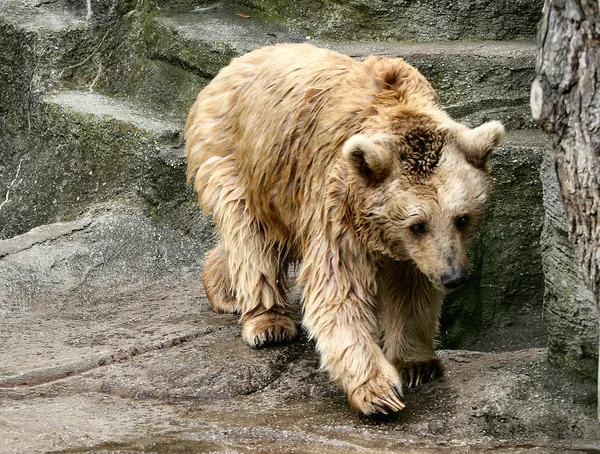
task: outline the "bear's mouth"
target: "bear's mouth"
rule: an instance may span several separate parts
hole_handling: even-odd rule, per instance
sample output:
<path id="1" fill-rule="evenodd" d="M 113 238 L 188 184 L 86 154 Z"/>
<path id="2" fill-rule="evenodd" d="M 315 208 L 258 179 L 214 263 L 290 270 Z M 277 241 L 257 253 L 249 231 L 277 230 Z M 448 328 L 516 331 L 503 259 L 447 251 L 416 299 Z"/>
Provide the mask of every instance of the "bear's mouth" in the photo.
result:
<path id="1" fill-rule="evenodd" d="M 440 290 L 446 293 L 450 293 L 461 288 L 469 282 L 470 277 L 467 273 L 464 277 L 453 282 L 450 282 L 449 285 L 444 284 L 440 278 L 430 273 L 431 274 L 426 274 L 427 277 L 436 289 Z"/>
<path id="2" fill-rule="evenodd" d="M 445 292 L 447 291 L 441 282 L 441 280 L 434 275 L 430 273 L 425 275 L 427 276 L 427 277 L 430 282 L 436 289 L 441 290 Z"/>

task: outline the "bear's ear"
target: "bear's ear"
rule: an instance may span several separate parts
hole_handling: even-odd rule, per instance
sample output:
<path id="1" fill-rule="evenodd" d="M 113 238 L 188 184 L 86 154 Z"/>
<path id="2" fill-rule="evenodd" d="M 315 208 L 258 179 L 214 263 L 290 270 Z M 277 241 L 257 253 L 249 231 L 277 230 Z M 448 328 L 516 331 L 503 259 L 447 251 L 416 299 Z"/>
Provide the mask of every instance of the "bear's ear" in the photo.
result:
<path id="1" fill-rule="evenodd" d="M 345 143 L 342 150 L 342 154 L 344 158 L 350 165 L 353 170 L 362 176 L 370 180 L 380 181 L 388 175 L 392 164 L 392 156 L 391 151 L 383 147 L 364 135 L 358 134 L 349 138 Z"/>
<path id="2" fill-rule="evenodd" d="M 467 159 L 473 166 L 482 169 L 487 169 L 491 155 L 492 150 L 500 144 L 504 136 L 504 127 L 499 121 L 491 121 L 472 129 L 465 129 L 459 132 L 458 137 L 459 141 L 459 145 L 464 152 Z"/>

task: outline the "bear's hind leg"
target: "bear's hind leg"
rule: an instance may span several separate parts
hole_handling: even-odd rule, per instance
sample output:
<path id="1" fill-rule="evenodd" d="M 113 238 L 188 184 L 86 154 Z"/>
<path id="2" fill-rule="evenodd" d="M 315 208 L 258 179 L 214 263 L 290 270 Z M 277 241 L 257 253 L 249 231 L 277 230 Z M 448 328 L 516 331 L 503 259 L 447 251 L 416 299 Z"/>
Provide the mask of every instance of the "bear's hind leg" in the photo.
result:
<path id="1" fill-rule="evenodd" d="M 434 344 L 438 329 L 443 293 L 435 288 L 423 274 L 412 263 L 395 261 L 388 258 L 380 267 L 380 317 L 383 330 L 383 346 L 387 359 L 400 371 L 405 387 L 414 387 L 443 375 L 444 364 L 434 351 Z"/>
<path id="2" fill-rule="evenodd" d="M 260 347 L 270 344 L 292 341 L 297 335 L 296 323 L 290 314 L 288 306 L 285 269 L 278 259 L 278 254 L 259 248 L 244 248 L 229 261 L 235 271 L 236 291 L 240 304 L 242 315 L 242 336 L 251 347 Z M 260 241 L 260 233 L 252 242 L 257 247 L 256 241 Z"/>
<path id="3" fill-rule="evenodd" d="M 285 254 L 276 241 L 267 241 L 266 230 L 247 212 L 242 191 L 231 191 L 229 201 L 213 210 L 219 228 L 223 244 L 227 251 L 227 266 L 242 322 L 242 337 L 251 347 L 261 347 L 269 344 L 290 341 L 297 336 L 296 324 L 290 313 L 287 300 Z"/>
<path id="4" fill-rule="evenodd" d="M 261 244 L 262 236 L 257 232 L 253 239 L 246 244 L 253 247 L 245 248 L 237 257 L 239 261 L 232 261 L 233 266 L 236 270 L 236 289 L 240 298 L 242 313 L 242 336 L 251 347 L 260 347 L 270 344 L 292 341 L 298 334 L 296 323 L 290 314 L 287 297 L 286 274 L 287 269 L 276 250 L 265 249 Z M 245 258 L 241 258 L 245 254 L 249 254 Z"/>
<path id="5" fill-rule="evenodd" d="M 221 240 L 206 256 L 203 273 L 203 283 L 207 297 L 214 310 L 220 313 L 233 313 L 238 312 L 237 301 L 233 293 L 232 284 L 228 267 L 228 254 L 224 245 Z"/>
<path id="6" fill-rule="evenodd" d="M 280 307 L 274 307 L 267 310 L 260 308 L 253 312 L 245 315 L 242 319 L 243 324 L 242 335 L 249 345 L 256 348 L 265 346 L 269 344 L 273 344 L 292 341 L 297 335 L 297 330 L 296 323 L 286 310 Z"/>

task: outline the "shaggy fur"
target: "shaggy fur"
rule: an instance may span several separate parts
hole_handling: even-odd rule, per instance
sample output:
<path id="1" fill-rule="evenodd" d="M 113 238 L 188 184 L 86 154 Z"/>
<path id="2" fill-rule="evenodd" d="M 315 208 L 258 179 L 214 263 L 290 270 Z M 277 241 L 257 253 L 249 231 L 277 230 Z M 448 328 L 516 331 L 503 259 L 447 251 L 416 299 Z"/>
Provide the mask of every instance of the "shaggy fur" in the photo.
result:
<path id="1" fill-rule="evenodd" d="M 407 387 L 441 376 L 444 366 L 433 350 L 443 294 L 466 279 L 466 244 L 482 220 L 491 180 L 487 164 L 490 151 L 502 140 L 503 126 L 493 121 L 472 130 L 451 120 L 440 107 L 434 89 L 418 71 L 400 59 L 378 59 L 373 56 L 362 62 L 311 45 L 282 45 L 260 49 L 232 61 L 199 95 L 186 124 L 188 181 L 194 184 L 202 210 L 213 215 L 221 239 L 205 262 L 204 283 L 211 304 L 218 312 L 240 312 L 244 339 L 253 347 L 295 338 L 297 331 L 288 309 L 286 276 L 289 264 L 302 260 L 299 280 L 303 287 L 304 325 L 320 352 L 323 369 L 343 388 L 354 408 L 366 414 L 403 409 L 401 372 Z"/>

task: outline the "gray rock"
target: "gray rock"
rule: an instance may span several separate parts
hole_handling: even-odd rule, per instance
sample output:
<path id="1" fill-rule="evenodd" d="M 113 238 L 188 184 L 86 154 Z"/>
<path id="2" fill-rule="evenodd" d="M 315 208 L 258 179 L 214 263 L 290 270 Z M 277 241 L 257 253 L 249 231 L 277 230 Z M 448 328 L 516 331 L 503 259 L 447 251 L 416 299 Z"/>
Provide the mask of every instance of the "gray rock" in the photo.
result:
<path id="1" fill-rule="evenodd" d="M 92 218 L 40 227 L 20 236 L 0 241 L 0 276 L 0 316 L 3 326 L 0 354 L 3 358 L 0 370 L 0 386 L 15 386 L 28 383 L 28 379 L 18 380 L 25 371 L 48 370 L 51 377 L 59 376 L 61 371 L 51 371 L 56 367 L 62 367 L 71 360 L 75 361 L 74 371 L 83 367 L 77 364 L 84 352 L 101 351 L 107 348 L 130 350 L 136 346 L 131 333 L 143 331 L 143 325 L 152 319 L 161 320 L 163 325 L 141 335 L 151 347 L 165 340 L 164 331 L 170 319 L 185 318 L 188 309 L 161 306 L 161 294 L 156 292 L 151 301 L 130 299 L 134 293 L 151 285 L 175 286 L 179 277 L 193 273 L 197 280 L 201 256 L 209 244 L 194 241 L 177 230 L 154 224 L 137 209 L 106 206 L 96 207 L 97 214 Z M 119 314 L 125 317 L 121 326 L 108 327 Z M 134 306 L 138 307 L 140 319 L 126 315 Z M 43 381 L 37 372 L 32 375 L 33 384 Z M 189 328 L 194 316 L 182 322 Z M 54 351 L 50 354 L 37 355 L 41 351 Z M 90 319 L 97 319 L 97 324 L 89 325 Z M 120 305 L 129 306 L 121 313 Z"/>
<path id="2" fill-rule="evenodd" d="M 133 199 L 140 197 L 152 204 L 157 215 L 162 211 L 185 210 L 184 206 L 192 202 L 191 192 L 185 192 L 185 162 L 182 149 L 181 125 L 139 107 L 135 109 L 128 103 L 92 93 L 70 91 L 48 96 L 39 105 L 39 116 L 35 124 L 35 135 L 30 138 L 30 150 L 14 158 L 12 165 L 17 167 L 8 197 L 0 212 L 1 236 L 8 237 L 49 221 L 67 220 L 80 215 L 91 204 L 117 197 Z"/>
<path id="3" fill-rule="evenodd" d="M 0 193 L 2 197 L 0 208 L 0 239 L 23 232 L 34 226 L 44 223 L 48 220 L 42 217 L 35 222 L 28 223 L 24 222 L 20 230 L 16 226 L 11 216 L 24 207 L 10 206 L 24 181 L 22 172 L 27 166 L 26 161 L 37 144 L 38 133 L 39 101 L 44 88 L 52 88 L 59 76 L 61 66 L 66 64 L 75 43 L 87 44 L 88 24 L 68 13 L 63 9 L 48 8 L 42 3 L 31 1 L 4 1 L 0 6 L 0 83 L 3 87 L 0 91 L 0 181 Z M 30 185 L 34 185 L 35 175 L 28 175 Z M 37 207 L 28 207 L 32 212 Z"/>
<path id="4" fill-rule="evenodd" d="M 54 1 L 26 0 L 19 1 L 4 1 L 0 7 L 0 13 L 2 17 L 2 22 L 15 25 L 24 30 L 36 34 L 60 33 L 65 31 L 87 26 L 84 18 L 72 14 L 63 7 L 61 2 Z"/>

